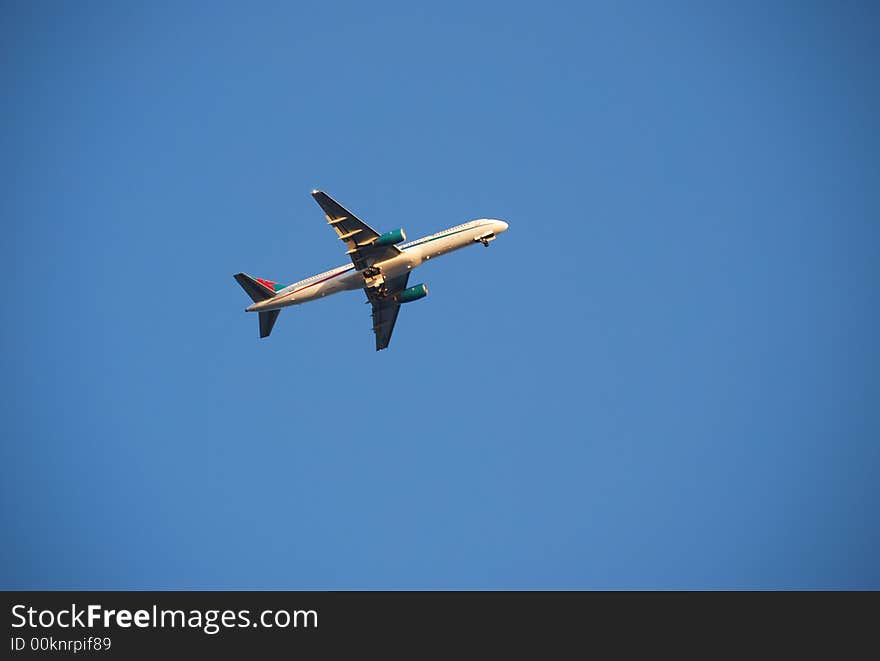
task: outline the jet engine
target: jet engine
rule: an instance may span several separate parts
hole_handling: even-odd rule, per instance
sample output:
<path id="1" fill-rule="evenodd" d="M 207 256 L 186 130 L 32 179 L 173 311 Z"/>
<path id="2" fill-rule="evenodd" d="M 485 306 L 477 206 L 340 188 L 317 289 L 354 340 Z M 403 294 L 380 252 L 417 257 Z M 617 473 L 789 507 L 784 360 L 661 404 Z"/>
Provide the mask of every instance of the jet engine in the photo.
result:
<path id="1" fill-rule="evenodd" d="M 396 297 L 398 302 L 402 304 L 403 303 L 411 302 L 425 297 L 428 293 L 428 287 L 424 284 L 420 284 L 401 291 Z"/>
<path id="2" fill-rule="evenodd" d="M 380 246 L 387 246 L 394 245 L 406 241 L 406 236 L 404 230 L 399 228 L 381 235 L 377 238 L 373 245 Z"/>

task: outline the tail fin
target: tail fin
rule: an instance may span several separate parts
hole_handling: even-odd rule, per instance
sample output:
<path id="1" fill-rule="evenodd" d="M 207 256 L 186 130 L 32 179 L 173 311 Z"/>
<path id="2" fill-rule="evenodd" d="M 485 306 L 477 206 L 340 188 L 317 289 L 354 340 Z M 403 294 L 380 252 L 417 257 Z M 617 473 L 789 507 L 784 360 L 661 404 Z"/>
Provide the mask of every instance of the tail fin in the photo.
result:
<path id="1" fill-rule="evenodd" d="M 244 273 L 238 273 L 233 276 L 239 284 L 255 303 L 274 297 L 276 292 L 274 287 L 277 283 L 268 280 L 256 279 Z"/>
<path id="2" fill-rule="evenodd" d="M 273 298 L 276 294 L 276 287 L 277 283 L 267 280 L 261 279 L 256 279 L 244 273 L 238 273 L 233 276 L 239 284 L 255 303 L 267 300 Z M 260 337 L 264 338 L 269 336 L 277 319 L 280 310 L 275 310 L 263 311 L 259 312 L 259 321 Z"/>
<path id="3" fill-rule="evenodd" d="M 260 338 L 265 338 L 269 336 L 280 312 L 280 309 L 259 312 L 259 318 Z"/>

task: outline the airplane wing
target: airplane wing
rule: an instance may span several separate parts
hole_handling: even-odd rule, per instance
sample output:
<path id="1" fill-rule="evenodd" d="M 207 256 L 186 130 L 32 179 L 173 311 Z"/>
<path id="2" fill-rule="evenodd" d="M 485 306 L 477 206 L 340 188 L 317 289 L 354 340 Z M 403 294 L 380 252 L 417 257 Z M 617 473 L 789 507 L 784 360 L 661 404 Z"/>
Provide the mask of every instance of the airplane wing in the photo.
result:
<path id="1" fill-rule="evenodd" d="M 377 231 L 359 219 L 322 191 L 313 191 L 312 196 L 321 207 L 326 215 L 328 223 L 336 232 L 340 240 L 344 241 L 348 249 L 347 254 L 349 254 L 357 270 L 362 270 L 376 263 L 396 256 L 401 253 L 400 249 L 393 245 L 385 246 L 375 246 L 371 245 L 380 235 Z"/>
<path id="2" fill-rule="evenodd" d="M 387 295 L 383 298 L 377 298 L 365 289 L 372 306 L 373 329 L 375 334 L 377 352 L 388 347 L 401 304 L 395 300 L 393 295 L 406 289 L 409 276 L 409 272 L 403 275 L 386 280 L 386 289 Z"/>

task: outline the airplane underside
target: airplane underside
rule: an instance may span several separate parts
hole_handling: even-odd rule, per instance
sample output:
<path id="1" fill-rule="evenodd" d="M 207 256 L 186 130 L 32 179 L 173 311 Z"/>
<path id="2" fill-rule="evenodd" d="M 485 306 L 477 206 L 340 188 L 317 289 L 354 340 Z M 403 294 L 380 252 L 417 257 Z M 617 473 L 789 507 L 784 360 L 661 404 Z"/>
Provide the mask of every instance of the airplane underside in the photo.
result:
<path id="1" fill-rule="evenodd" d="M 486 247 L 507 229 L 507 222 L 491 219 L 475 220 L 408 243 L 403 228 L 380 234 L 321 191 L 313 191 L 312 195 L 325 212 L 327 222 L 346 245 L 353 266 L 340 267 L 285 287 L 273 281 L 253 277 L 239 272 L 234 277 L 254 303 L 245 309 L 259 314 L 260 338 L 269 337 L 282 308 L 307 302 L 346 290 L 363 289 L 373 310 L 373 328 L 376 338 L 376 351 L 388 346 L 401 305 L 426 297 L 429 289 L 423 284 L 408 286 L 410 273 L 423 263 L 433 258 L 478 242 Z"/>

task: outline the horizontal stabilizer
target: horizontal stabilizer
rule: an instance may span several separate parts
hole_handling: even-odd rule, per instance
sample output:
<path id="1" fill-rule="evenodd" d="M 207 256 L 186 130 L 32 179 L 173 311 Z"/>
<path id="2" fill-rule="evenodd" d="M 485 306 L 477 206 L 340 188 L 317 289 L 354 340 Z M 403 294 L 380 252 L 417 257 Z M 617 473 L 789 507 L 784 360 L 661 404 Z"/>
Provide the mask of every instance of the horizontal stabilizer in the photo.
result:
<path id="1" fill-rule="evenodd" d="M 233 276 L 239 284 L 255 303 L 263 301 L 268 299 L 274 297 L 276 292 L 268 286 L 244 273 L 238 273 Z"/>
<path id="2" fill-rule="evenodd" d="M 280 309 L 265 311 L 259 313 L 260 338 L 264 338 L 269 336 L 280 312 Z"/>

